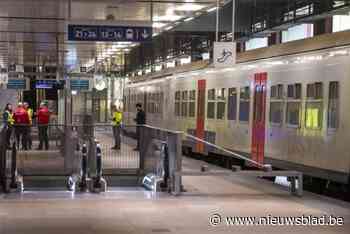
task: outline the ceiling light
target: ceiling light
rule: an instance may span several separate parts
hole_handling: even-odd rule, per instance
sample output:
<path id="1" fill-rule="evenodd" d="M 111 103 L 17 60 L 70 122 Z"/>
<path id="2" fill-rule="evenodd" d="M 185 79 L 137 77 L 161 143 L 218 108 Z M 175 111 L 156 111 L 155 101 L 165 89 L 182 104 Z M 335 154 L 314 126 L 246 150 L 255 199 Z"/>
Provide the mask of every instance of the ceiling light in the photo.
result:
<path id="1" fill-rule="evenodd" d="M 167 24 L 159 22 L 154 22 L 152 25 L 153 28 L 161 28 L 165 26 Z"/>
<path id="2" fill-rule="evenodd" d="M 174 28 L 173 26 L 170 26 L 164 29 L 167 31 L 170 30 Z"/>
<path id="3" fill-rule="evenodd" d="M 217 7 L 215 7 L 208 9 L 207 12 L 211 12 L 217 9 Z"/>
<path id="4" fill-rule="evenodd" d="M 189 3 L 185 4 L 184 4 L 175 8 L 175 10 L 180 11 L 197 11 L 203 8 L 203 6 L 198 4 L 194 4 Z"/>
<path id="5" fill-rule="evenodd" d="M 153 21 L 176 21 L 182 18 L 184 16 L 169 14 L 171 15 L 155 16 L 153 17 Z"/>
<path id="6" fill-rule="evenodd" d="M 194 19 L 194 17 L 189 17 L 191 18 L 187 18 L 183 21 L 187 22 L 190 21 Z"/>
<path id="7" fill-rule="evenodd" d="M 153 33 L 153 35 L 151 36 L 155 37 L 159 35 L 159 33 Z"/>

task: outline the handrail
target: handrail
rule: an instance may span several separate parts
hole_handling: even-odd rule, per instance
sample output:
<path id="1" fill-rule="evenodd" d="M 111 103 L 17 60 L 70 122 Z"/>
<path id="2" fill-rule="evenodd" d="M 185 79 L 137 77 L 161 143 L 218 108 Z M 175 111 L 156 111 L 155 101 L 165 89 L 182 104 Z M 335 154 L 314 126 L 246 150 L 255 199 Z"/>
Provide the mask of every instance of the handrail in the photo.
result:
<path id="1" fill-rule="evenodd" d="M 268 166 L 269 165 L 265 165 L 253 160 L 246 157 L 242 155 L 231 151 L 219 146 L 204 140 L 194 136 L 187 133 L 185 133 L 185 136 L 192 139 L 203 143 L 216 148 L 235 157 L 243 160 L 255 165 L 260 168 L 264 168 Z"/>

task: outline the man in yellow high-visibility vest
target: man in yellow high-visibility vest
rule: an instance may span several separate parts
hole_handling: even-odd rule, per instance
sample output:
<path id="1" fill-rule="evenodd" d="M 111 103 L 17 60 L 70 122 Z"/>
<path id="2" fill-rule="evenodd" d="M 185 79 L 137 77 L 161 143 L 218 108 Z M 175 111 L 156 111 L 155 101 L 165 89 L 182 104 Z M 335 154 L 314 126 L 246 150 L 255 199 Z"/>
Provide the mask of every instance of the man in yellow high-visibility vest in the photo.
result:
<path id="1" fill-rule="evenodd" d="M 115 143 L 114 147 L 111 149 L 120 150 L 121 144 L 121 127 L 123 115 L 121 110 L 116 107 L 118 106 L 114 105 L 112 108 L 113 132 Z"/>
<path id="2" fill-rule="evenodd" d="M 31 149 L 32 147 L 32 141 L 31 130 L 33 122 L 33 108 L 32 110 L 27 102 L 23 102 L 24 108 L 27 112 L 29 119 L 30 123 L 29 126 L 26 127 L 27 135 L 27 140 L 28 148 Z"/>

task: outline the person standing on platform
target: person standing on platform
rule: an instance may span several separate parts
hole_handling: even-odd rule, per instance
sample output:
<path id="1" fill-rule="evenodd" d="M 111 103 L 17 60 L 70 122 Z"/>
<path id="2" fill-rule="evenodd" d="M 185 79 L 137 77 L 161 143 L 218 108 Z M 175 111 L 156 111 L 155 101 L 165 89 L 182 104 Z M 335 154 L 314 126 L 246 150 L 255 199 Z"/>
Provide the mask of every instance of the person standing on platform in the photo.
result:
<path id="1" fill-rule="evenodd" d="M 32 110 L 27 102 L 24 102 L 24 107 L 27 112 L 27 113 L 29 117 L 29 121 L 30 121 L 29 125 L 26 129 L 27 133 L 26 132 L 27 137 L 27 141 L 28 147 L 30 150 L 32 147 L 32 141 L 31 130 L 33 122 L 32 120 L 33 118 L 33 110 Z"/>
<path id="2" fill-rule="evenodd" d="M 39 145 L 38 150 L 42 150 L 43 148 L 43 144 L 45 144 L 45 149 L 48 150 L 49 148 L 49 144 L 48 133 L 47 133 L 50 120 L 50 114 L 49 110 L 47 106 L 43 101 L 40 105 L 40 107 L 37 113 L 37 119 L 39 135 Z"/>
<path id="3" fill-rule="evenodd" d="M 137 146 L 137 147 L 133 150 L 138 151 L 140 150 L 140 146 L 141 130 L 142 126 L 140 125 L 145 125 L 146 123 L 146 115 L 143 109 L 142 110 L 142 105 L 141 103 L 137 103 L 136 106 L 137 114 L 135 119 L 133 120 L 135 121 L 137 125 L 136 128 Z"/>
<path id="4" fill-rule="evenodd" d="M 6 145 L 7 149 L 11 149 L 11 138 L 14 122 L 14 120 L 12 110 L 12 106 L 9 102 L 5 107 L 3 115 L 3 120 L 6 137 Z"/>
<path id="5" fill-rule="evenodd" d="M 17 142 L 17 146 L 19 149 L 20 140 L 22 143 L 22 149 L 24 150 L 28 150 L 27 133 L 27 129 L 30 123 L 29 116 L 27 112 L 24 108 L 22 103 L 18 103 L 18 105 L 13 115 L 15 123 L 15 133 Z"/>
<path id="6" fill-rule="evenodd" d="M 115 142 L 114 148 L 113 146 L 112 149 L 116 150 L 120 150 L 121 144 L 121 133 L 122 115 L 123 115 L 121 111 L 117 107 L 115 104 L 112 108 L 113 114 L 113 134 Z"/>

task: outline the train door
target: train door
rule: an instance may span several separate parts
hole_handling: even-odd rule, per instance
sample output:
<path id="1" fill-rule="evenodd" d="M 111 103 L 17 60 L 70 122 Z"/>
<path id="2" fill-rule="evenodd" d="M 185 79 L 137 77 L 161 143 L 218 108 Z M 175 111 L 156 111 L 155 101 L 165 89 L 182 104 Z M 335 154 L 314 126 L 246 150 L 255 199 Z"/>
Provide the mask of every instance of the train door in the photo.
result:
<path id="1" fill-rule="evenodd" d="M 252 132 L 252 144 L 251 151 L 252 159 L 260 163 L 264 162 L 265 135 L 266 113 L 266 91 L 267 77 L 267 73 L 257 73 L 254 77 L 254 102 Z"/>
<path id="2" fill-rule="evenodd" d="M 197 106 L 197 112 L 196 131 L 196 137 L 202 139 L 206 138 L 205 137 L 205 102 L 206 84 L 206 80 L 198 80 L 198 87 Z M 196 146 L 196 152 L 201 153 L 205 152 L 204 151 L 204 143 L 200 142 L 197 141 Z"/>

